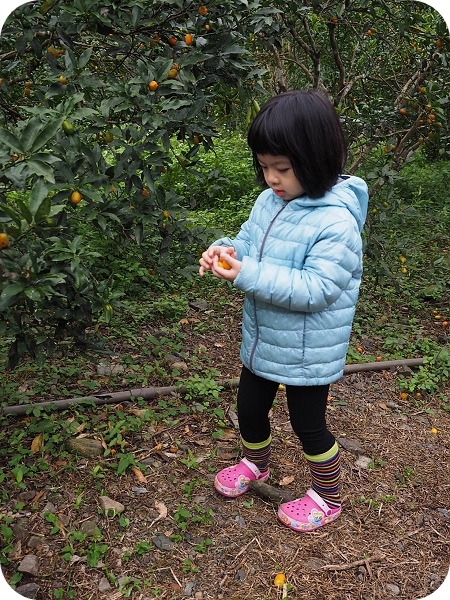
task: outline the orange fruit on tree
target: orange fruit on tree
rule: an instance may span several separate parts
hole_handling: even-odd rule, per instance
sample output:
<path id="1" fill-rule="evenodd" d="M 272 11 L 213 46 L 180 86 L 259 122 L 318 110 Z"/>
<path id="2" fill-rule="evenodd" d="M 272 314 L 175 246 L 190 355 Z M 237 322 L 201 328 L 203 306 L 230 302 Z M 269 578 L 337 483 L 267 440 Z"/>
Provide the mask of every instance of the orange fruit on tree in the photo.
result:
<path id="1" fill-rule="evenodd" d="M 170 218 L 170 214 L 166 209 L 163 213 L 164 218 L 166 218 L 166 219 Z"/>
<path id="2" fill-rule="evenodd" d="M 0 233 L 0 248 L 3 249 L 8 247 L 9 245 L 9 238 L 7 234 L 3 232 L 4 233 Z"/>
<path id="3" fill-rule="evenodd" d="M 400 114 L 405 115 L 407 114 L 407 110 L 404 108 L 400 109 Z"/>
<path id="4" fill-rule="evenodd" d="M 174 68 L 171 68 L 168 73 L 168 77 L 173 79 L 177 77 L 178 73 L 178 70 Z"/>
<path id="5" fill-rule="evenodd" d="M 436 45 L 438 48 L 442 47 L 442 40 L 438 39 L 437 41 L 436 39 Z"/>
<path id="6" fill-rule="evenodd" d="M 148 85 L 150 91 L 156 91 L 156 88 L 157 90 L 159 84 L 158 84 L 156 80 L 152 80 Z"/>
<path id="7" fill-rule="evenodd" d="M 173 36 L 172 36 L 168 38 L 168 43 L 173 46 L 176 45 L 177 41 L 177 39 Z"/>
<path id="8" fill-rule="evenodd" d="M 61 75 L 59 78 L 59 80 L 62 85 L 66 85 L 68 82 L 67 78 L 65 76 Z"/>
<path id="9" fill-rule="evenodd" d="M 77 191 L 73 191 L 70 198 L 72 203 L 72 204 L 76 205 L 79 204 L 82 198 L 81 194 Z"/>
<path id="10" fill-rule="evenodd" d="M 30 88 L 26 87 L 24 89 L 24 94 L 25 96 L 29 96 L 31 93 L 31 92 Z"/>
<path id="11" fill-rule="evenodd" d="M 149 196 L 149 192 L 147 188 L 143 188 L 142 190 L 142 194 L 144 197 L 148 197 Z"/>
<path id="12" fill-rule="evenodd" d="M 193 37 L 192 34 L 186 34 L 185 37 L 185 41 L 186 45 L 192 45 L 193 41 Z"/>
<path id="13" fill-rule="evenodd" d="M 199 13 L 203 16 L 205 16 L 208 12 L 208 10 L 206 6 L 205 5 L 201 5 L 198 10 Z"/>

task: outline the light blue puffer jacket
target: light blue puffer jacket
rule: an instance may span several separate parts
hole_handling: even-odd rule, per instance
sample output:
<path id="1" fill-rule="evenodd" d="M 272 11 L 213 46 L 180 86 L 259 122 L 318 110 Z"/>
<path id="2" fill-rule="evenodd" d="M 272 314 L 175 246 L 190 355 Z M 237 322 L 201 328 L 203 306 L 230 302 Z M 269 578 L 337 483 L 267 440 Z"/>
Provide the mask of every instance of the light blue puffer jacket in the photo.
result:
<path id="1" fill-rule="evenodd" d="M 319 200 L 304 196 L 287 202 L 277 197 L 270 188 L 260 194 L 249 216 L 235 239 L 222 238 L 213 245 L 233 246 L 243 266 L 233 284 L 245 293 L 242 331 L 241 362 L 255 374 L 280 383 L 294 385 L 320 385 L 333 382 L 342 376 L 362 274 L 362 246 L 361 233 L 366 217 L 368 200 L 367 185 L 362 179 L 352 176 L 343 178 Z"/>

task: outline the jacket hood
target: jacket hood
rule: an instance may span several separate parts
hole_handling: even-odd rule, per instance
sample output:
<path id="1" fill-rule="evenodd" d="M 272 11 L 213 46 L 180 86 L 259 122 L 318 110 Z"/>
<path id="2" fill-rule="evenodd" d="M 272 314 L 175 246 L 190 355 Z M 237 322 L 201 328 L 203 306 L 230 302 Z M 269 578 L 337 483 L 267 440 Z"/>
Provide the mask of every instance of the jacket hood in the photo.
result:
<path id="1" fill-rule="evenodd" d="M 302 206 L 312 207 L 335 206 L 347 208 L 355 219 L 361 232 L 365 222 L 368 206 L 368 190 L 367 185 L 363 179 L 355 176 L 342 176 L 340 180 L 321 198 L 315 199 L 305 196 L 293 200 L 290 202 L 299 204 Z"/>

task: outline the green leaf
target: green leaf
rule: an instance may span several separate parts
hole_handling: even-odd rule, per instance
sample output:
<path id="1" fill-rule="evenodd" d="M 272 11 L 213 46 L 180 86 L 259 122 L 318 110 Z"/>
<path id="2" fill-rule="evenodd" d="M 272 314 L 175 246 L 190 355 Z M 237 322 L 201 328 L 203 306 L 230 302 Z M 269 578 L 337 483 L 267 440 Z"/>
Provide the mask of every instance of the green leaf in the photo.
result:
<path id="1" fill-rule="evenodd" d="M 25 295 L 32 300 L 36 302 L 38 302 L 41 300 L 42 296 L 39 290 L 33 287 L 26 287 L 24 291 Z"/>
<path id="2" fill-rule="evenodd" d="M 40 205 L 34 216 L 35 222 L 39 223 L 39 222 L 48 217 L 49 217 L 51 208 L 51 200 L 49 196 L 47 195 L 43 200 Z"/>
<path id="3" fill-rule="evenodd" d="M 81 55 L 78 62 L 78 65 L 80 69 L 84 68 L 89 61 L 91 57 L 93 51 L 93 47 L 91 47 L 81 54 Z"/>
<path id="4" fill-rule="evenodd" d="M 44 182 L 44 180 L 40 178 L 35 183 L 31 191 L 29 198 L 29 207 L 31 215 L 35 218 L 42 203 L 48 195 L 48 188 Z"/>
<path id="5" fill-rule="evenodd" d="M 31 172 L 43 178 L 51 183 L 55 184 L 54 172 L 53 168 L 41 161 L 32 159 L 28 161 L 28 166 Z"/>
<path id="6" fill-rule="evenodd" d="M 0 142 L 15 152 L 22 154 L 24 153 L 24 149 L 21 143 L 14 134 L 5 129 L 0 127 Z"/>
<path id="7" fill-rule="evenodd" d="M 33 153 L 43 147 L 49 140 L 53 138 L 61 127 L 64 120 L 63 116 L 53 120 L 49 120 L 34 141 L 30 150 Z"/>
<path id="8" fill-rule="evenodd" d="M 25 290 L 25 285 L 22 283 L 13 283 L 11 284 L 6 286 L 2 293 L 0 297 L 3 299 L 12 298 L 10 297 L 16 296 L 23 292 L 24 288 Z"/>
<path id="9" fill-rule="evenodd" d="M 21 141 L 25 152 L 29 151 L 39 132 L 41 130 L 42 124 L 41 120 L 36 117 L 29 120 L 21 134 Z"/>

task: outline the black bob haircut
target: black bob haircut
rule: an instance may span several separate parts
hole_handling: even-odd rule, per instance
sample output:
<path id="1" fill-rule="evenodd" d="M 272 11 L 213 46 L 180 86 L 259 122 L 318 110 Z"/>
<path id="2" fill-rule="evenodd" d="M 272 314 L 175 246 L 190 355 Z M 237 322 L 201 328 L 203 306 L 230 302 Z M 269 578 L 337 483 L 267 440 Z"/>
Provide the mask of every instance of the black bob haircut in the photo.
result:
<path id="1" fill-rule="evenodd" d="M 347 141 L 338 114 L 328 98 L 316 90 L 303 90 L 289 91 L 273 97 L 264 104 L 252 123 L 248 133 L 248 143 L 253 155 L 253 163 L 256 173 L 256 179 L 259 184 L 265 185 L 264 175 L 257 159 L 257 154 L 284 155 L 290 159 L 295 175 L 310 198 L 320 198 L 336 183 L 344 168 L 347 158 Z"/>

